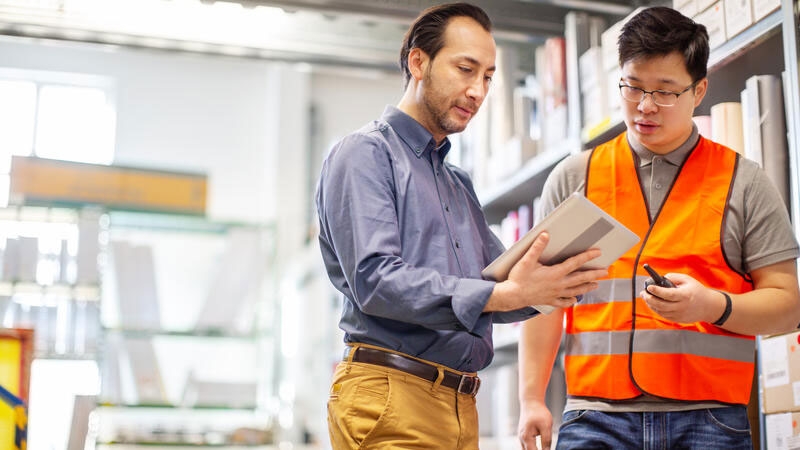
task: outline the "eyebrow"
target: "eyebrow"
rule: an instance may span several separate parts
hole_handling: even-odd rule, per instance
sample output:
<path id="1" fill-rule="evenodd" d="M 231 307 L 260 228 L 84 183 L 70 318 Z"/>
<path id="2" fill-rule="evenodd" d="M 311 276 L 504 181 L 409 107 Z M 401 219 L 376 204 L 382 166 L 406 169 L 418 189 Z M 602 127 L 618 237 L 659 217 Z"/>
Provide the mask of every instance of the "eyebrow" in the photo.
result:
<path id="1" fill-rule="evenodd" d="M 680 86 L 680 84 L 674 80 L 670 79 L 663 78 L 656 81 L 659 83 L 668 84 L 676 86 Z M 622 76 L 621 78 L 624 80 L 628 80 L 636 82 L 642 82 L 642 80 L 634 76 Z"/>

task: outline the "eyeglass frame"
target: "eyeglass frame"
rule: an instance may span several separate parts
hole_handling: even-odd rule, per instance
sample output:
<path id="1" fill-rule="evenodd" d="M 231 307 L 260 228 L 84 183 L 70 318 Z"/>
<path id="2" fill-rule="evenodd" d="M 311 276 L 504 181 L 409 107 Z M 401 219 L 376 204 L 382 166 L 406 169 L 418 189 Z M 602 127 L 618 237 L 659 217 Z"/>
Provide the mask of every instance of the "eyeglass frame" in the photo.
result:
<path id="1" fill-rule="evenodd" d="M 695 81 L 683 90 L 679 92 L 660 90 L 645 90 L 641 88 L 627 84 L 621 79 L 620 80 L 618 86 L 622 98 L 629 102 L 638 104 L 642 102 L 649 93 L 654 104 L 661 107 L 671 107 L 676 105 L 681 95 L 687 92 L 698 84 L 701 79 Z M 665 105 L 658 103 L 653 94 L 655 93 L 675 95 L 675 102 L 669 105 Z M 629 88 L 637 90 L 642 93 L 641 98 L 637 101 L 627 99 L 622 93 L 622 88 Z"/>

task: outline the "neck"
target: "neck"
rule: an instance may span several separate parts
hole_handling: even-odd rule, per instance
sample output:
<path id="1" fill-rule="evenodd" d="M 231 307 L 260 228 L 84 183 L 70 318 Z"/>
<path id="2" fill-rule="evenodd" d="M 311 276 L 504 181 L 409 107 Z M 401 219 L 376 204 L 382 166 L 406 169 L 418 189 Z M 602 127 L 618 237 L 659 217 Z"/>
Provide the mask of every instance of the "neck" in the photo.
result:
<path id="1" fill-rule="evenodd" d="M 409 85 L 400 101 L 397 105 L 397 108 L 411 117 L 428 130 L 432 135 L 436 143 L 437 147 L 443 142 L 446 137 L 446 134 L 438 133 L 432 129 L 433 127 L 423 112 L 420 99 L 413 87 L 414 86 Z"/>

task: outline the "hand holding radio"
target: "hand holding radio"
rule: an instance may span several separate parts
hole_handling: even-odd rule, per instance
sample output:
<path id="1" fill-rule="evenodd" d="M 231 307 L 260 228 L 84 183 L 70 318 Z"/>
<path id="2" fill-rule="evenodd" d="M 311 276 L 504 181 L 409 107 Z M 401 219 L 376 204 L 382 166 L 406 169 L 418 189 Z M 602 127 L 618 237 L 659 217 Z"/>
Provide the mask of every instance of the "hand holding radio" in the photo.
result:
<path id="1" fill-rule="evenodd" d="M 667 288 L 675 288 L 676 286 L 668 279 L 662 276 L 650 266 L 646 262 L 643 266 L 646 271 L 650 274 L 651 278 L 645 280 L 645 289 L 647 289 L 650 285 L 654 285 Z"/>
<path id="2" fill-rule="evenodd" d="M 682 273 L 671 273 L 674 282 L 661 275 L 646 263 L 642 265 L 651 277 L 645 280 L 645 289 L 640 294 L 651 310 L 662 317 L 678 323 L 692 323 L 701 321 L 711 323 L 715 320 L 720 321 L 719 302 L 721 295 L 717 290 L 705 286 L 689 275 Z M 656 286 L 662 290 L 658 292 L 670 298 L 664 298 L 650 291 L 650 286 Z"/>

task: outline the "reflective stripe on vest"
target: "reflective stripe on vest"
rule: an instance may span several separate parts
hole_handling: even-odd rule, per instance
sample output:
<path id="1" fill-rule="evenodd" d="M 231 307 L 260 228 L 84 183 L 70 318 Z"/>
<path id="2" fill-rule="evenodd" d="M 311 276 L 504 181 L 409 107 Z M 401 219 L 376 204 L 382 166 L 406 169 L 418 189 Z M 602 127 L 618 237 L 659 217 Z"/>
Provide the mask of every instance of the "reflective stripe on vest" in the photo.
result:
<path id="1" fill-rule="evenodd" d="M 662 273 L 677 272 L 689 274 L 708 287 L 734 293 L 742 293 L 753 289 L 749 279 L 731 268 L 727 263 L 721 244 L 727 201 L 738 158 L 731 150 L 702 138 L 681 168 L 661 208 L 651 224 L 645 199 L 640 188 L 633 154 L 623 133 L 615 139 L 594 149 L 589 161 L 586 186 L 586 196 L 639 235 L 642 241 L 611 266 L 608 278 L 601 281 L 600 286 L 567 312 L 566 372 L 568 394 L 576 396 L 596 397 L 614 400 L 631 399 L 644 393 L 670 399 L 745 404 L 749 401 L 754 365 L 754 338 L 729 332 L 705 322 L 681 324 L 667 320 L 652 312 L 643 300 L 637 297 L 648 274 L 640 267 L 645 261 Z"/>

